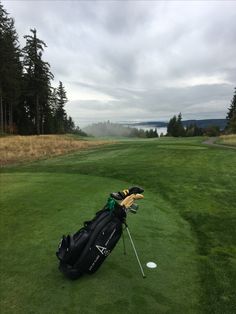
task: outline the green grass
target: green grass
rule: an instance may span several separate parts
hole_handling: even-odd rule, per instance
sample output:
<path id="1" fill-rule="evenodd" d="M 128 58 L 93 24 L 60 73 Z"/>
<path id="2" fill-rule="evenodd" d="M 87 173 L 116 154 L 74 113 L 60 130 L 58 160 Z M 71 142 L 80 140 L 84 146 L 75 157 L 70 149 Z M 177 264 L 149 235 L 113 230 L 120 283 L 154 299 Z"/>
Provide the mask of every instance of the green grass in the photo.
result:
<path id="1" fill-rule="evenodd" d="M 224 314 L 236 313 L 236 204 L 236 150 L 201 145 L 202 138 L 188 139 L 163 139 L 156 140 L 123 141 L 117 144 L 23 165 L 2 169 L 1 180 L 1 280 L 1 302 L 0 307 L 2 313 L 82 313 L 141 313 L 215 313 Z M 63 233 L 72 233 L 81 227 L 84 221 L 92 218 L 95 212 L 104 206 L 108 193 L 137 184 L 145 188 L 145 199 L 139 202 L 140 208 L 137 215 L 129 215 L 128 223 L 137 247 L 141 260 L 144 265 L 149 261 L 157 262 L 157 269 L 144 269 L 148 277 L 143 280 L 126 235 L 128 255 L 124 256 L 121 240 L 99 270 L 92 276 L 85 276 L 74 282 L 65 279 L 57 269 L 57 262 L 55 253 L 59 239 Z"/>

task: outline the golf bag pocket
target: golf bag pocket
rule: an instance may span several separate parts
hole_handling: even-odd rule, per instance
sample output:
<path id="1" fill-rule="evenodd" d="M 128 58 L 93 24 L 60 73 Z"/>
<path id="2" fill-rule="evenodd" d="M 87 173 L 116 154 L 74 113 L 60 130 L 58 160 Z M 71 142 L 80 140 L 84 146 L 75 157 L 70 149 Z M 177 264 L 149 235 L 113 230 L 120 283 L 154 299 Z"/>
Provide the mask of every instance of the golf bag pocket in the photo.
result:
<path id="1" fill-rule="evenodd" d="M 83 274 L 79 269 L 75 268 L 72 266 L 66 263 L 63 263 L 61 260 L 59 263 L 59 270 L 66 276 L 70 279 L 74 280 L 79 278 L 79 277 L 83 275 Z"/>
<path id="2" fill-rule="evenodd" d="M 82 228 L 76 233 L 72 236 L 68 235 L 69 236 L 63 236 L 59 244 L 58 250 L 56 253 L 57 256 L 60 261 L 67 264 L 72 265 L 75 263 L 85 246 L 88 240 L 89 234 L 86 230 Z"/>

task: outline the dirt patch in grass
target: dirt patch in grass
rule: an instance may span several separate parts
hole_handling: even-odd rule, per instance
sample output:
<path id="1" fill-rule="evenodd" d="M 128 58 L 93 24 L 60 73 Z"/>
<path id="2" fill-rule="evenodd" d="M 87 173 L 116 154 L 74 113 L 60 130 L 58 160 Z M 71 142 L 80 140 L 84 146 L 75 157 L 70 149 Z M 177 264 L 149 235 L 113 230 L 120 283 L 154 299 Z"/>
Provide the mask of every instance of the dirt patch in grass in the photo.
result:
<path id="1" fill-rule="evenodd" d="M 86 149 L 88 148 L 106 144 L 111 143 L 107 141 L 91 140 L 86 140 L 72 137 L 64 135 L 42 135 L 38 136 L 14 136 L 4 137 L 0 138 L 0 166 L 2 167 L 6 165 L 21 162 L 35 160 L 64 154 L 75 151 Z"/>

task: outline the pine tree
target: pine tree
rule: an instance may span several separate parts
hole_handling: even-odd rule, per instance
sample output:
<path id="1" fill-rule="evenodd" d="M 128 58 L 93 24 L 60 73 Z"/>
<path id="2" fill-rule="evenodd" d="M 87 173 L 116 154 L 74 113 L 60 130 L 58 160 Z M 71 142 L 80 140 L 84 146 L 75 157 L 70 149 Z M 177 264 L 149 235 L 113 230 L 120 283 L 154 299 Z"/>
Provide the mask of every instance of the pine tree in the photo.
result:
<path id="1" fill-rule="evenodd" d="M 50 91 L 48 98 L 48 101 L 46 106 L 43 106 L 43 110 L 42 117 L 43 118 L 42 125 L 42 133 L 46 134 L 50 134 L 55 133 L 55 125 L 54 108 L 55 100 L 54 96 L 55 94 L 54 88 L 51 88 Z"/>
<path id="2" fill-rule="evenodd" d="M 177 118 L 175 114 L 169 121 L 168 125 L 167 126 L 167 135 L 170 136 L 176 136 L 176 130 Z"/>
<path id="3" fill-rule="evenodd" d="M 64 133 L 66 130 L 66 126 L 67 116 L 64 107 L 65 105 L 68 101 L 66 94 L 65 88 L 60 80 L 59 85 L 59 86 L 57 89 L 57 106 L 55 111 L 56 125 L 56 132 L 59 133 Z"/>
<path id="4" fill-rule="evenodd" d="M 14 24 L 14 20 L 10 18 L 8 14 L 0 2 L 0 113 L 1 117 L 0 121 L 1 125 L 1 132 L 8 132 L 12 133 L 15 128 L 14 126 L 16 122 L 17 118 L 17 114 L 20 115 L 18 106 L 20 99 L 22 76 L 22 66 L 20 60 L 20 51 L 18 37 Z"/>
<path id="5" fill-rule="evenodd" d="M 31 34 L 24 36 L 26 43 L 25 47 L 21 50 L 19 45 L 17 32 L 15 31 L 14 21 L 8 14 L 0 2 L 0 133 L 17 131 L 21 134 L 27 134 L 58 133 L 71 132 L 75 130 L 75 125 L 71 117 L 67 116 L 64 107 L 67 101 L 66 92 L 61 81 L 57 89 L 52 89 L 51 82 L 53 75 L 50 71 L 50 65 L 42 59 L 43 53 L 46 46 L 45 42 L 37 38 L 37 33 L 36 29 L 30 29 Z M 23 56 L 23 62 L 20 61 Z"/>
<path id="6" fill-rule="evenodd" d="M 227 124 L 226 129 L 231 133 L 236 133 L 236 87 L 235 90 L 233 98 L 231 102 L 231 104 L 229 108 L 228 109 L 227 118 L 226 116 L 227 122 Z"/>
<path id="7" fill-rule="evenodd" d="M 65 127 L 65 131 L 66 133 L 70 133 L 74 132 L 75 128 L 75 124 L 70 116 L 66 119 Z"/>
<path id="8" fill-rule="evenodd" d="M 43 133 L 43 131 L 45 120 L 45 116 L 49 109 L 50 84 L 50 80 L 54 78 L 50 70 L 50 65 L 42 60 L 42 55 L 45 47 L 47 47 L 45 43 L 41 40 L 37 38 L 37 33 L 36 29 L 31 29 L 32 35 L 27 35 L 23 37 L 26 39 L 26 45 L 23 49 L 24 57 L 24 66 L 25 72 L 24 77 L 26 96 L 26 104 L 30 119 L 34 126 L 33 132 L 37 134 Z"/>
<path id="9" fill-rule="evenodd" d="M 180 112 L 177 119 L 176 134 L 176 136 L 185 136 L 185 130 L 182 124 L 182 115 Z"/>
<path id="10" fill-rule="evenodd" d="M 182 124 L 182 116 L 180 112 L 177 118 L 175 114 L 170 120 L 167 127 L 167 135 L 170 136 L 177 137 L 181 136 L 185 136 L 185 130 Z"/>
<path id="11" fill-rule="evenodd" d="M 157 130 L 157 128 L 155 128 L 154 135 L 154 137 L 159 137 Z"/>

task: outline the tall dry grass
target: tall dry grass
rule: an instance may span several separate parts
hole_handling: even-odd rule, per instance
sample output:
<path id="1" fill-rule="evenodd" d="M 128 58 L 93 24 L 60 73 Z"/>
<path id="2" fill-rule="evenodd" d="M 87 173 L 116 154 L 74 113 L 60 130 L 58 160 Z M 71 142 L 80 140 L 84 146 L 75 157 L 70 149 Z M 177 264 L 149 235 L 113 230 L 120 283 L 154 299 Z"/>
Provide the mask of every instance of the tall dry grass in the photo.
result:
<path id="1" fill-rule="evenodd" d="M 219 143 L 222 144 L 232 146 L 236 146 L 236 134 L 233 134 L 229 135 L 223 135 L 219 137 Z"/>
<path id="2" fill-rule="evenodd" d="M 21 162 L 34 160 L 52 156 L 61 155 L 66 153 L 84 149 L 95 146 L 103 145 L 109 142 L 103 141 L 88 141 L 80 140 L 64 135 L 41 135 L 39 136 L 14 136 L 4 137 L 0 138 L 0 165 L 3 166 L 9 164 Z"/>

